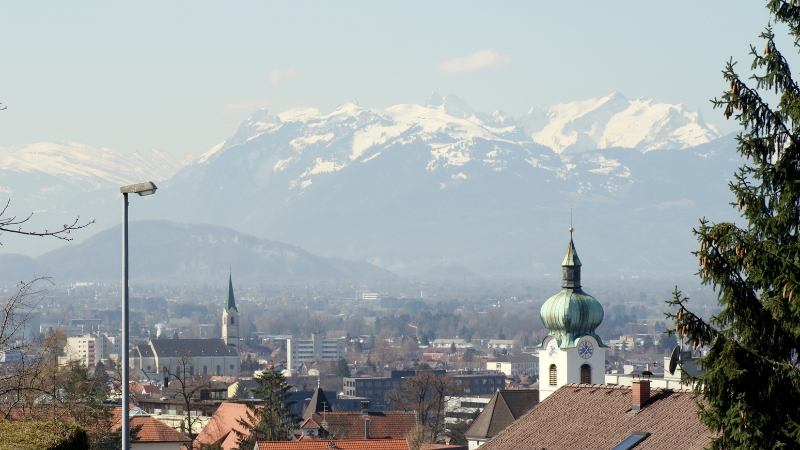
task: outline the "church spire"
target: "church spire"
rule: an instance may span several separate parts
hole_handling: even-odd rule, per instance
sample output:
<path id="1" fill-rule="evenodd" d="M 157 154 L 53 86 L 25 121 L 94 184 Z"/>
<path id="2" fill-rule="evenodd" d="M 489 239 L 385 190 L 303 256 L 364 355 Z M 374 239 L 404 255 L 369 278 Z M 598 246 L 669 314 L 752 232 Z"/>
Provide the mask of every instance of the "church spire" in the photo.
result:
<path id="1" fill-rule="evenodd" d="M 224 310 L 228 311 L 231 309 L 235 309 L 238 313 L 238 309 L 236 308 L 235 301 L 232 284 L 232 277 L 229 273 L 229 287 L 225 305 Z"/>
<path id="2" fill-rule="evenodd" d="M 581 267 L 582 265 L 576 251 L 572 236 L 574 230 L 571 226 L 569 229 L 570 235 L 570 240 L 568 246 L 567 252 L 562 263 L 562 288 L 569 289 L 581 289 Z"/>

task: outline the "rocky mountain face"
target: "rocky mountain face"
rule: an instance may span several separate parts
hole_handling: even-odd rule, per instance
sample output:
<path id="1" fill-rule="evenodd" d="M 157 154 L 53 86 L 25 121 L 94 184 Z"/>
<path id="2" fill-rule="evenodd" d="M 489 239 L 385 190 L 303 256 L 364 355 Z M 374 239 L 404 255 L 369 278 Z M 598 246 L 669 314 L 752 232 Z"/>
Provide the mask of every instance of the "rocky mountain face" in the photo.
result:
<path id="1" fill-rule="evenodd" d="M 570 204 L 574 211 L 577 245 L 597 266 L 594 273 L 634 276 L 688 270 L 694 245 L 690 230 L 701 216 L 729 218 L 726 182 L 735 167 L 731 139 L 712 140 L 711 128 L 695 147 L 674 137 L 656 142 L 656 131 L 638 133 L 653 138 L 638 150 L 665 149 L 645 152 L 629 148 L 587 148 L 582 152 L 556 151 L 532 140 L 528 129 L 501 112 L 482 114 L 472 111 L 460 98 L 431 96 L 426 105 L 398 105 L 383 109 L 366 109 L 349 102 L 327 114 L 313 109 L 294 109 L 272 116 L 262 109 L 242 124 L 237 132 L 203 162 L 182 168 L 166 185 L 152 215 L 198 222 L 218 223 L 260 236 L 298 244 L 318 254 L 367 260 L 401 274 L 441 273 L 443 267 L 458 267 L 484 275 L 556 274 L 568 237 Z M 666 121 L 660 128 L 678 130 L 690 125 Z M 585 133 L 600 126 L 583 123 Z"/>
<path id="2" fill-rule="evenodd" d="M 576 245 L 586 266 L 586 275 L 651 276 L 692 273 L 694 241 L 690 230 L 703 215 L 715 220 L 734 220 L 726 183 L 738 164 L 731 138 L 723 138 L 696 113 L 687 112 L 679 105 L 656 104 L 644 99 L 630 101 L 618 94 L 588 101 L 537 108 L 517 120 L 499 111 L 488 114 L 473 111 L 461 98 L 433 94 L 424 105 L 397 105 L 382 109 L 367 109 L 349 102 L 326 114 L 311 108 L 293 109 L 274 115 L 258 110 L 230 138 L 159 184 L 158 195 L 131 201 L 131 217 L 220 225 L 259 237 L 290 243 L 322 256 L 368 261 L 400 274 L 463 277 L 473 273 L 492 276 L 557 274 L 566 245 L 572 205 Z M 104 186 L 102 220 L 119 222 L 117 191 Z M 69 211 L 80 211 L 100 191 L 86 189 L 83 205 L 70 205 Z"/>
<path id="3" fill-rule="evenodd" d="M 519 122 L 533 141 L 549 147 L 558 154 L 570 154 L 610 148 L 632 148 L 643 152 L 668 149 L 681 149 L 705 144 L 721 136 L 713 125 L 706 124 L 699 112 L 687 112 L 682 105 L 655 104 L 649 99 L 628 100 L 618 92 L 607 96 L 583 101 L 532 108 Z"/>

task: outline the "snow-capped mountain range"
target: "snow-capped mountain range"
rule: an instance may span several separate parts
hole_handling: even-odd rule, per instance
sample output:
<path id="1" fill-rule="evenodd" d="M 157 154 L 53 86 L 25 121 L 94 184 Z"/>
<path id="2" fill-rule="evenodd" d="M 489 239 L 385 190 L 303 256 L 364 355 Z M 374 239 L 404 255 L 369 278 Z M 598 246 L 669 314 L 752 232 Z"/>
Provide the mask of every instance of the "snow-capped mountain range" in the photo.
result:
<path id="1" fill-rule="evenodd" d="M 608 96 L 583 101 L 533 108 L 519 121 L 535 142 L 549 147 L 559 154 L 578 153 L 593 150 L 611 148 L 634 148 L 643 152 L 668 149 L 680 149 L 705 144 L 721 136 L 715 126 L 705 123 L 700 113 L 686 111 L 683 106 L 660 103 L 655 104 L 649 99 L 628 100 L 619 93 L 614 93 Z"/>
<path id="2" fill-rule="evenodd" d="M 457 265 L 482 274 L 515 275 L 552 272 L 566 243 L 560 241 L 571 202 L 582 222 L 589 255 L 597 250 L 605 271 L 666 271 L 681 265 L 685 251 L 675 242 L 692 243 L 689 231 L 698 217 L 727 205 L 725 181 L 735 167 L 730 139 L 717 139 L 720 133 L 697 113 L 686 112 L 680 105 L 657 104 L 645 99 L 629 101 L 617 93 L 588 101 L 533 108 L 517 120 L 499 111 L 490 114 L 473 111 L 460 97 L 432 94 L 424 105 L 404 104 L 373 110 L 348 102 L 327 113 L 310 108 L 292 109 L 273 115 L 261 109 L 245 120 L 231 137 L 191 162 L 178 163 L 156 153 L 121 163 L 114 152 L 87 149 L 84 163 L 80 144 L 56 148 L 42 143 L 18 149 L 0 162 L 0 186 L 13 186 L 15 204 L 62 215 L 95 214 L 101 230 L 119 222 L 116 186 L 135 180 L 161 178 L 159 195 L 136 201 L 135 217 L 221 225 L 258 236 L 298 245 L 316 254 L 367 260 L 400 273 L 417 274 Z M 619 235 L 627 240 L 612 251 L 605 251 L 604 239 Z M 28 195 L 20 195 L 17 180 L 35 182 Z M 625 252 L 646 241 L 649 249 L 632 258 Z M 70 202 L 66 193 L 77 191 L 81 192 Z M 650 245 L 667 237 L 669 244 Z M 40 145 L 53 151 L 33 152 Z"/>
<path id="3" fill-rule="evenodd" d="M 65 141 L 61 142 L 47 142 L 5 147 L 0 147 L 0 170 L 19 172 L 39 172 L 72 181 L 82 180 L 92 182 L 99 187 L 102 182 L 118 184 L 130 183 L 145 178 L 161 181 L 170 178 L 183 165 L 167 154 L 154 149 L 144 154 L 135 151 L 130 154 L 125 154 L 119 151 L 106 148 L 97 149 L 76 142 Z"/>

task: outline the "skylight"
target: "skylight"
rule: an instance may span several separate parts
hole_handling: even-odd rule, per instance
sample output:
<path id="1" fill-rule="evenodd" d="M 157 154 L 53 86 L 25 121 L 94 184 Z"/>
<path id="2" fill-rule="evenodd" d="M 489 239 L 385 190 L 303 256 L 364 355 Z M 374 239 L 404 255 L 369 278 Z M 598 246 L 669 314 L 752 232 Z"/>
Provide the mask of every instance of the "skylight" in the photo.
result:
<path id="1" fill-rule="evenodd" d="M 650 436 L 650 433 L 641 431 L 642 432 L 635 432 L 625 439 L 620 443 L 611 450 L 629 450 L 635 447 L 640 443 Z"/>

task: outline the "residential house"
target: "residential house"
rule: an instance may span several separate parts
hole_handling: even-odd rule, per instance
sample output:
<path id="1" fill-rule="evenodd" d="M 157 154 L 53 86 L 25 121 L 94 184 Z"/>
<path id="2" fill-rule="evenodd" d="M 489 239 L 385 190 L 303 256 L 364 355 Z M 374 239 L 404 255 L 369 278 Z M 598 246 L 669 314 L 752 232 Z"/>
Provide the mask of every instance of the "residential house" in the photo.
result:
<path id="1" fill-rule="evenodd" d="M 516 390 L 512 391 L 502 390 L 494 394 L 479 416 L 475 419 L 470 427 L 465 433 L 469 450 L 474 450 L 503 430 L 538 404 L 539 400 L 539 391 L 532 390 Z"/>
<path id="2" fill-rule="evenodd" d="M 302 439 L 297 441 L 269 442 L 258 442 L 257 450 L 409 450 L 408 440 L 404 439 L 380 439 L 358 440 L 308 440 Z"/>
<path id="3" fill-rule="evenodd" d="M 496 435 L 482 446 L 480 450 L 538 450 L 545 448 L 549 450 L 593 448 L 651 450 L 662 450 L 666 448 L 678 448 L 682 450 L 699 450 L 707 447 L 712 436 L 707 427 L 701 423 L 697 415 L 696 396 L 692 391 L 655 388 L 651 390 L 649 381 L 637 381 L 630 387 L 603 385 L 566 384 L 542 401 L 534 408 Z"/>

